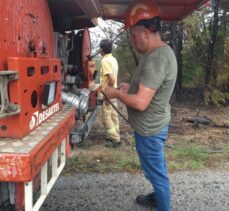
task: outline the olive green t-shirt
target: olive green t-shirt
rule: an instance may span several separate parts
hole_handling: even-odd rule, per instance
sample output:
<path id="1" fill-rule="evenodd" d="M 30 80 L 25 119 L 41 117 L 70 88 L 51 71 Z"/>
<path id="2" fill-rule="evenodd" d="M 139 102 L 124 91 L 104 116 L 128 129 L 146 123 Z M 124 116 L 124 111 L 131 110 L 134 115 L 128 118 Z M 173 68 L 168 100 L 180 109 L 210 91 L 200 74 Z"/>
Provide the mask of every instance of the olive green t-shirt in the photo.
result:
<path id="1" fill-rule="evenodd" d="M 168 45 L 163 47 L 157 48 L 149 53 L 143 55 L 137 68 L 132 78 L 128 92 L 130 94 L 135 94 L 138 92 L 139 84 L 141 84 L 145 87 L 156 89 L 155 95 L 148 106 L 145 111 L 140 111 L 128 107 L 128 119 L 130 124 L 135 131 L 140 134 L 144 136 L 148 136 L 156 134 L 168 124 L 170 120 L 170 106 L 169 102 L 174 88 L 177 74 L 177 63 L 175 55 L 172 49 Z"/>

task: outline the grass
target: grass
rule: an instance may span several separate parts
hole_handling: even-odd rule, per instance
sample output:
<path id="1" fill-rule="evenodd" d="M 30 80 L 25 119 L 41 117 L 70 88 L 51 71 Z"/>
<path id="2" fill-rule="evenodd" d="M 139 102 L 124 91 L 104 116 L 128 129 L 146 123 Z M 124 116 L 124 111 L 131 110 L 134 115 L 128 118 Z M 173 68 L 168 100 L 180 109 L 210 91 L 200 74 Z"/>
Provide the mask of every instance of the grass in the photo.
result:
<path id="1" fill-rule="evenodd" d="M 85 173 L 94 172 L 98 173 L 115 172 L 124 172 L 137 173 L 141 171 L 141 167 L 138 159 L 137 152 L 135 151 L 133 143 L 129 144 L 127 145 L 123 145 L 117 149 L 108 149 L 101 145 L 96 145 L 87 147 L 83 149 L 78 147 L 76 156 L 67 160 L 67 164 L 65 170 L 65 175 L 73 172 L 87 172 Z M 199 170 L 209 168 L 221 168 L 229 170 L 228 162 L 229 160 L 229 147 L 224 148 L 222 151 L 217 152 L 210 149 L 205 145 L 200 143 L 198 140 L 194 141 L 180 136 L 176 136 L 172 143 L 173 148 L 166 148 L 166 156 L 168 168 L 170 172 L 176 171 L 187 170 Z"/>
<path id="2" fill-rule="evenodd" d="M 222 150 L 214 150 L 205 144 L 201 143 L 201 141 L 197 139 L 197 140 L 190 139 L 186 137 L 175 137 L 175 146 L 173 150 L 167 150 L 166 156 L 168 161 L 168 167 L 170 171 L 183 170 L 199 170 L 209 168 L 223 168 L 229 170 L 228 165 L 224 164 L 228 163 L 229 157 L 229 147 L 225 146 Z"/>
<path id="3" fill-rule="evenodd" d="M 205 161 L 209 159 L 209 155 L 208 153 L 204 153 L 202 149 L 194 144 L 190 144 L 192 145 L 189 145 L 181 147 L 179 146 L 174 149 L 167 152 L 168 165 L 169 169 L 174 170 L 184 170 L 186 169 L 197 170 L 205 167 Z"/>
<path id="4" fill-rule="evenodd" d="M 89 149 L 78 149 L 78 152 L 76 156 L 67 160 L 67 164 L 65 170 L 66 174 L 74 172 L 94 172 L 98 173 L 113 172 L 120 172 L 125 171 L 134 173 L 140 171 L 140 166 L 138 158 L 136 153 L 132 147 L 132 149 L 127 147 L 122 147 L 118 149 L 107 149 L 103 146 L 95 146 Z"/>

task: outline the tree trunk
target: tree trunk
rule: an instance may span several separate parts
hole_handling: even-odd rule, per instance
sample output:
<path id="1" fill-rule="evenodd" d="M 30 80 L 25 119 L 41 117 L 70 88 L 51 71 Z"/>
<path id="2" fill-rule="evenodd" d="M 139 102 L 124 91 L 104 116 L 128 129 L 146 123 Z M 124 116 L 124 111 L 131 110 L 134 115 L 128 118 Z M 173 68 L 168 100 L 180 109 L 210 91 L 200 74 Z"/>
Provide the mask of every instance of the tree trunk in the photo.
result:
<path id="1" fill-rule="evenodd" d="M 205 87 L 207 90 L 210 86 L 211 79 L 212 79 L 216 80 L 216 76 L 217 76 L 216 70 L 213 69 L 214 50 L 215 45 L 217 36 L 218 28 L 219 16 L 220 0 L 214 0 L 213 2 L 213 6 L 214 12 L 212 28 L 210 40 L 208 46 L 207 64 L 205 74 Z M 213 86 L 215 82 L 214 80 L 213 84 Z"/>
<path id="2" fill-rule="evenodd" d="M 178 37 L 177 44 L 177 54 L 178 70 L 177 76 L 176 89 L 176 96 L 178 101 L 182 101 L 182 80 L 183 76 L 182 61 L 183 61 L 182 58 L 183 42 L 183 25 L 182 26 L 181 24 L 177 26 L 179 27 L 178 34 L 177 39 Z"/>
<path id="3" fill-rule="evenodd" d="M 175 89 L 176 98 L 178 101 L 182 101 L 182 58 L 183 40 L 183 25 L 171 24 L 171 41 L 170 39 L 171 47 L 172 47 L 177 58 L 178 68 L 177 79 Z"/>

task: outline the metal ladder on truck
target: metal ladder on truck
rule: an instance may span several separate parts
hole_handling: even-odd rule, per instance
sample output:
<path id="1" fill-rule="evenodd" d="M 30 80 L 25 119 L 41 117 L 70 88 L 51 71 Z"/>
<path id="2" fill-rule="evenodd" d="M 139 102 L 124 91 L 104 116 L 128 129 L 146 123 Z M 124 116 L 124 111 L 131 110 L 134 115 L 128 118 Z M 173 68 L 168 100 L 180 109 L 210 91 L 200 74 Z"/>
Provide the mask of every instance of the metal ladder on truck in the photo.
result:
<path id="1" fill-rule="evenodd" d="M 69 143 L 69 133 L 75 121 L 74 119 L 75 111 L 72 107 L 67 106 L 63 106 L 62 110 L 58 112 L 28 135 L 22 139 L 0 138 L 0 202 L 4 200 L 8 202 L 16 211 L 18 211 L 24 208 L 25 211 L 35 211 L 39 210 L 65 165 L 66 157 L 70 150 Z"/>

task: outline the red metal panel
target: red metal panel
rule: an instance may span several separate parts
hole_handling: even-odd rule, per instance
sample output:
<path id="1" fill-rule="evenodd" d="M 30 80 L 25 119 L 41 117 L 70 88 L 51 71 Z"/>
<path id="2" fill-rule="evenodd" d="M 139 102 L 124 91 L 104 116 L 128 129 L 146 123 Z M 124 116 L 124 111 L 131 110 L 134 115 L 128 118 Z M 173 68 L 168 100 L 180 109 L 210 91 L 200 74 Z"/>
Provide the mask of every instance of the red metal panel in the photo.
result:
<path id="1" fill-rule="evenodd" d="M 169 21 L 179 21 L 181 20 L 192 13 L 193 12 L 198 9 L 205 3 L 209 1 L 210 0 L 184 0 L 186 1 L 178 0 L 169 0 L 171 1 L 165 0 L 158 0 L 158 3 L 161 10 L 161 14 L 162 20 Z"/>
<path id="2" fill-rule="evenodd" d="M 94 63 L 91 61 L 89 61 L 89 58 L 91 54 L 91 42 L 89 30 L 86 28 L 83 33 L 82 46 L 82 66 L 84 74 L 85 80 L 82 85 L 83 88 L 89 88 L 91 84 L 93 81 L 93 74 L 91 70 Z"/>
<path id="3" fill-rule="evenodd" d="M 43 132 L 51 124 L 53 124 L 53 121 L 58 121 L 57 126 L 46 135 L 44 137 L 38 144 L 27 153 L 23 153 L 3 152 L 0 153 L 0 165 L 1 169 L 0 174 L 0 181 L 20 182 L 24 182 L 31 181 L 37 174 L 46 161 L 47 161 L 60 144 L 65 138 L 68 139 L 70 130 L 75 122 L 74 115 L 75 117 L 75 109 L 70 109 L 68 112 L 66 108 L 60 111 L 49 120 L 46 125 L 41 126 Z M 36 138 L 31 135 L 29 142 L 33 142 L 32 138 Z M 69 143 L 67 139 L 65 143 Z"/>
<path id="4" fill-rule="evenodd" d="M 159 7 L 161 11 L 161 19 L 165 21 L 178 21 L 182 19 L 193 12 L 195 10 L 199 8 L 201 8 L 199 7 L 210 0 L 155 0 L 158 4 Z M 100 8 L 101 16 L 105 18 L 118 20 L 123 19 L 123 17 L 128 6 L 134 0 L 99 0 L 99 3 L 97 3 L 98 7 Z"/>
<path id="5" fill-rule="evenodd" d="M 87 72 L 88 70 L 88 66 L 87 68 L 88 62 L 87 64 L 88 60 L 88 56 L 92 55 L 91 54 L 91 43 L 90 34 L 88 29 L 85 29 L 83 33 L 82 48 L 82 65 L 84 72 L 85 70 L 85 75 L 89 75 L 88 74 Z M 87 76 L 85 77 L 88 78 Z"/>
<path id="6" fill-rule="evenodd" d="M 11 56 L 20 57 L 32 57 L 36 56 L 39 57 L 54 58 L 54 39 L 52 23 L 47 2 L 46 0 L 38 0 L 34 1 L 30 0 L 22 0 L 18 1 L 12 0 L 0 0 L 0 50 L 0 70 L 7 70 L 7 58 Z"/>
<path id="7" fill-rule="evenodd" d="M 13 70 L 17 70 L 19 74 L 19 79 L 10 83 L 9 86 L 10 97 L 10 101 L 15 104 L 19 104 L 21 107 L 21 113 L 17 115 L 6 118 L 0 120 L 0 125 L 4 126 L 4 130 L 0 128 L 0 137 L 5 137 L 22 138 L 33 130 L 39 125 L 46 120 L 52 115 L 58 111 L 61 107 L 61 80 L 60 61 L 57 59 L 47 59 L 25 58 L 21 58 L 13 57 L 8 59 L 8 65 L 9 69 Z M 57 87 L 55 100 L 48 108 L 43 110 L 41 106 L 42 102 L 42 98 L 44 83 L 50 81 L 56 81 Z"/>
<path id="8" fill-rule="evenodd" d="M 24 183 L 15 183 L 15 211 L 19 211 L 23 209 L 24 205 Z"/>

